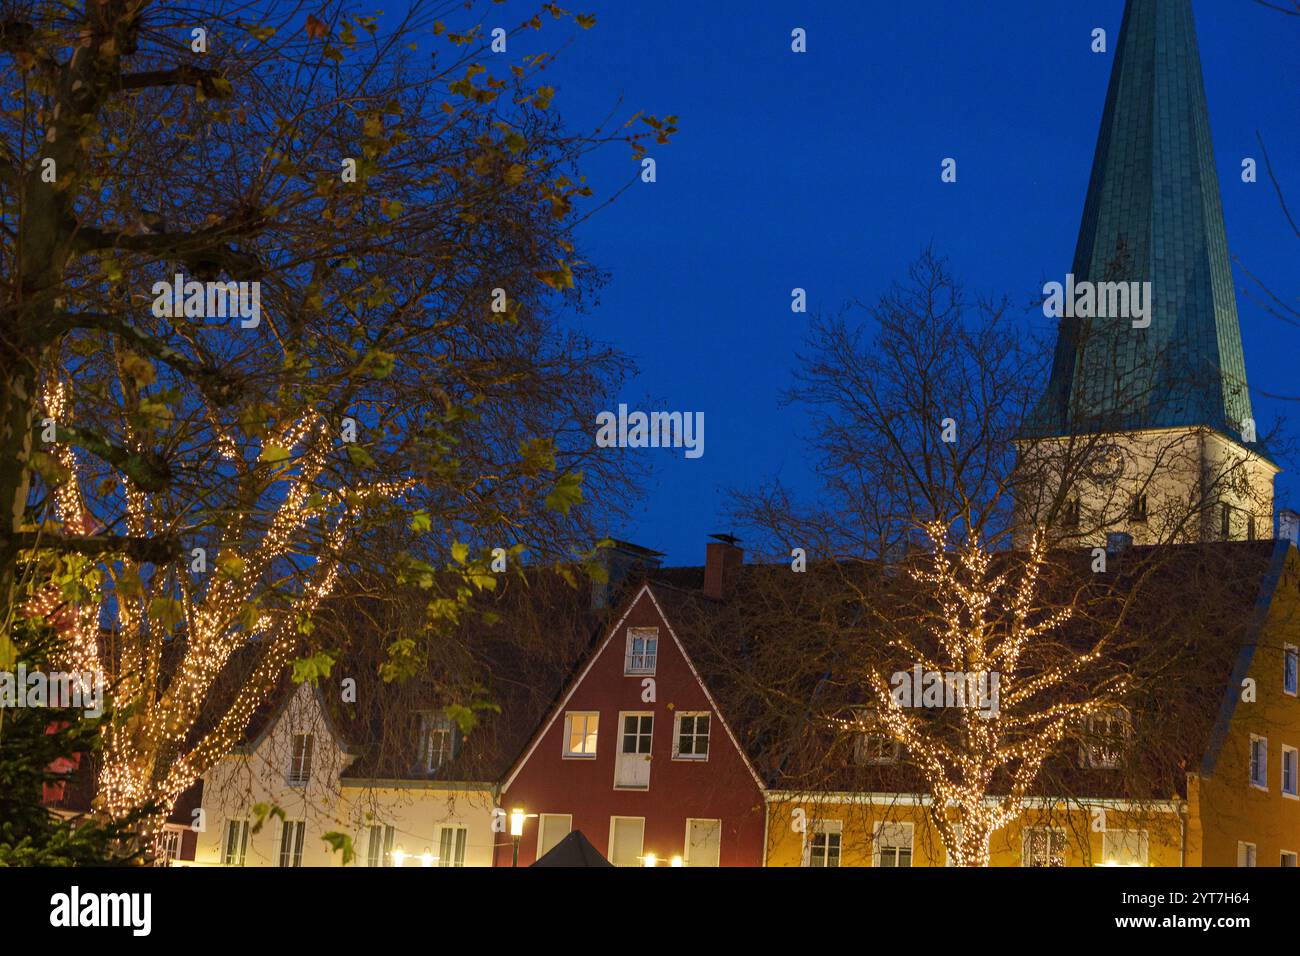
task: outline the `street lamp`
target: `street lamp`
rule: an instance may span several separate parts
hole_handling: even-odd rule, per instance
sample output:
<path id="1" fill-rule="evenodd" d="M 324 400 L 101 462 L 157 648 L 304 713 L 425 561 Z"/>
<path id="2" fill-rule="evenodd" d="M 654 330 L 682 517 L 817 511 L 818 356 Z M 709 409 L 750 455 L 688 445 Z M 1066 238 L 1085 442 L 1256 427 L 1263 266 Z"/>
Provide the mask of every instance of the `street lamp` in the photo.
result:
<path id="1" fill-rule="evenodd" d="M 644 867 L 655 867 L 657 864 L 657 855 L 653 853 L 646 853 L 643 858 Z"/>
<path id="2" fill-rule="evenodd" d="M 518 866 L 519 844 L 523 834 L 526 815 L 523 809 L 515 808 L 510 815 L 510 833 L 513 844 L 513 853 L 512 868 Z"/>
<path id="3" fill-rule="evenodd" d="M 671 867 L 683 867 L 683 859 L 681 855 L 674 855 L 671 859 Z"/>

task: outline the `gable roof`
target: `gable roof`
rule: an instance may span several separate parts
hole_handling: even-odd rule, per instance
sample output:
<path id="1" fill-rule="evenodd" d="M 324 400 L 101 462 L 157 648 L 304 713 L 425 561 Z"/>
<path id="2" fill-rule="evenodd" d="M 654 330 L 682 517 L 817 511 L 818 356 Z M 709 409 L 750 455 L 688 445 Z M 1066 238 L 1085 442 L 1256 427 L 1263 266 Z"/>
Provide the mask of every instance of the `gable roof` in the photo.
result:
<path id="1" fill-rule="evenodd" d="M 501 785 L 502 792 L 508 789 L 554 723 L 563 713 L 568 702 L 611 642 L 622 630 L 627 617 L 644 596 L 650 600 L 691 673 L 701 689 L 758 788 L 762 790 L 765 785 L 727 719 L 726 712 L 719 706 L 678 633 L 674 620 L 682 620 L 679 616 L 669 614 L 667 609 L 678 608 L 702 599 L 696 595 L 652 580 L 646 580 L 633 590 L 624 601 L 618 618 L 581 661 L 556 702 L 531 736 L 527 745 L 510 767 Z"/>

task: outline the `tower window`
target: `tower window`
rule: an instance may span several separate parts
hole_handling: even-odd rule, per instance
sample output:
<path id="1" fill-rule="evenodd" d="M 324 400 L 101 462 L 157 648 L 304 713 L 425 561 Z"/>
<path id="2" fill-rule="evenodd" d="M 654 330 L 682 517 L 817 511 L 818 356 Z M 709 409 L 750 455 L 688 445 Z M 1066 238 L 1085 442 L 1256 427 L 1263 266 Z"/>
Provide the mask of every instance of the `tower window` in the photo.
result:
<path id="1" fill-rule="evenodd" d="M 1146 494 L 1136 494 L 1132 500 L 1130 510 L 1130 519 L 1135 522 L 1145 523 L 1148 518 L 1148 499 Z"/>

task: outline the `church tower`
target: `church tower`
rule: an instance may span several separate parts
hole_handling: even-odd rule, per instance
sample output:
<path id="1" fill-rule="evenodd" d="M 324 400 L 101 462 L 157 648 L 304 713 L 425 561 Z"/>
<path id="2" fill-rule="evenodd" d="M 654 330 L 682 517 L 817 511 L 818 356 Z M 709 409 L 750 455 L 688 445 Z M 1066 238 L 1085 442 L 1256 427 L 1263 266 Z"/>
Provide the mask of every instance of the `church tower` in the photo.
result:
<path id="1" fill-rule="evenodd" d="M 1021 515 L 1039 523 L 1051 511 L 1054 527 L 1077 528 L 1081 543 L 1103 543 L 1111 532 L 1128 532 L 1135 543 L 1272 537 L 1274 464 L 1258 440 L 1246 382 L 1246 371 L 1191 0 L 1128 0 L 1111 74 L 1070 277 L 1058 277 L 1065 292 L 1049 385 L 1020 435 Z"/>

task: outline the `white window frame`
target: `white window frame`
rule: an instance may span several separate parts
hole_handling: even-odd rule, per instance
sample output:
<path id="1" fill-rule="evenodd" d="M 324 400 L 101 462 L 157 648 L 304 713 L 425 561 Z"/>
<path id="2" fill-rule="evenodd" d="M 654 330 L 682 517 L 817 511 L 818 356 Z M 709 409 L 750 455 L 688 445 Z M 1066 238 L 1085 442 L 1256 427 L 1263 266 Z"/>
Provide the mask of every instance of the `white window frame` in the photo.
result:
<path id="1" fill-rule="evenodd" d="M 691 823 L 713 823 L 717 824 L 718 844 L 718 860 L 717 867 L 721 866 L 722 821 L 718 818 L 693 818 L 689 817 L 686 819 L 683 858 L 683 865 L 687 867 L 696 866 L 690 860 L 691 838 Z"/>
<path id="2" fill-rule="evenodd" d="M 914 861 L 915 851 L 915 835 L 914 824 L 910 822 L 890 821 L 877 821 L 873 824 L 872 835 L 872 867 L 880 867 L 882 858 L 881 835 L 886 826 L 903 828 L 908 836 L 907 846 L 908 860 L 907 868 L 911 868 Z M 899 853 L 901 846 L 891 847 L 895 861 L 894 867 L 898 868 Z"/>
<path id="3" fill-rule="evenodd" d="M 244 818 L 227 819 L 221 833 L 221 860 L 223 866 L 246 866 L 249 829 L 249 820 Z M 236 828 L 240 833 L 238 855 L 233 855 L 229 852 L 231 831 Z"/>
<path id="4" fill-rule="evenodd" d="M 1252 787 L 1267 792 L 1268 737 L 1251 734 L 1248 767 L 1249 780 Z M 1256 746 L 1257 742 L 1263 745 L 1262 761 L 1256 762 Z"/>
<path id="5" fill-rule="evenodd" d="M 562 744 L 562 757 L 568 759 L 595 760 L 598 751 L 600 715 L 599 711 L 568 711 L 565 715 Z M 570 751 L 570 745 L 572 738 L 572 722 L 575 717 L 584 718 L 583 746 L 585 747 L 590 740 L 592 748 L 590 753 Z M 595 718 L 596 726 L 594 733 L 589 730 L 585 718 Z"/>
<path id="6" fill-rule="evenodd" d="M 1244 841 L 1238 841 L 1237 867 L 1256 867 L 1258 863 L 1257 854 L 1257 847 L 1255 843 Z"/>
<path id="7" fill-rule="evenodd" d="M 307 786 L 310 781 L 314 752 L 314 733 L 293 733 L 290 738 L 290 757 L 289 766 L 286 773 L 286 784 L 293 788 L 301 788 Z M 303 748 L 300 753 L 298 743 L 299 739 L 303 741 Z"/>
<path id="8" fill-rule="evenodd" d="M 570 834 L 573 829 L 573 819 L 572 814 L 543 813 L 539 814 L 536 858 L 540 858 L 546 853 Z M 549 847 L 543 849 L 541 839 L 547 828 L 545 824 L 548 819 L 561 819 L 567 821 L 565 833 L 562 837 Z"/>
<path id="9" fill-rule="evenodd" d="M 306 839 L 305 819 L 286 819 L 281 822 L 276 849 L 276 862 L 278 867 L 289 868 L 301 868 Z M 287 833 L 297 838 L 290 856 L 292 862 L 284 863 L 285 853 L 284 839 Z"/>
<path id="10" fill-rule="evenodd" d="M 655 720 L 654 711 L 619 711 L 614 767 L 614 790 L 640 792 L 648 792 L 650 788 L 647 774 L 647 784 L 643 787 L 620 785 L 618 781 L 621 762 L 626 758 L 644 758 L 648 763 L 653 755 Z M 641 734 L 640 730 L 642 718 L 650 718 L 649 751 L 642 755 L 639 751 L 629 754 L 623 750 L 625 733 L 624 727 L 628 717 L 638 718 L 638 747 Z"/>
<path id="11" fill-rule="evenodd" d="M 809 821 L 804 834 L 801 862 L 803 868 L 840 868 L 843 864 L 843 821 L 836 819 L 815 819 Z M 823 836 L 827 838 L 822 855 L 823 863 L 813 864 L 813 843 L 816 836 Z M 829 864 L 830 854 L 830 840 L 832 836 L 838 838 L 835 850 L 835 863 L 833 867 Z"/>
<path id="12" fill-rule="evenodd" d="M 154 861 L 154 866 L 168 866 L 173 861 L 179 859 L 182 848 L 183 832 L 182 828 L 169 825 L 165 825 L 159 839 L 161 851 Z"/>
<path id="13" fill-rule="evenodd" d="M 898 763 L 902 756 L 902 744 L 888 735 L 864 729 L 856 732 L 853 743 L 852 761 L 855 766 L 886 766 Z M 857 708 L 856 716 L 859 723 L 869 725 L 877 723 L 877 712 L 875 707 Z M 873 747 L 873 741 L 879 742 L 879 746 Z"/>
<path id="14" fill-rule="evenodd" d="M 1288 865 L 1285 861 L 1290 858 L 1290 867 L 1296 867 L 1300 862 L 1300 858 L 1295 851 L 1280 850 L 1279 866 L 1284 868 Z"/>
<path id="15" fill-rule="evenodd" d="M 656 673 L 658 653 L 659 627 L 629 627 L 627 631 L 624 662 L 625 666 L 624 676 L 652 676 Z M 654 652 L 647 652 L 644 645 L 640 655 L 635 655 L 633 650 L 634 642 L 638 637 L 643 641 L 654 638 Z"/>
<path id="16" fill-rule="evenodd" d="M 1300 772 L 1300 754 L 1295 747 L 1281 745 L 1280 774 L 1280 791 L 1285 798 L 1292 799 L 1300 799 L 1300 781 L 1297 776 Z M 1290 768 L 1290 789 L 1287 788 L 1287 775 L 1288 757 L 1291 757 Z"/>
<path id="17" fill-rule="evenodd" d="M 1087 728 L 1090 739 L 1080 747 L 1080 767 L 1087 769 L 1096 769 L 1109 770 L 1118 769 L 1122 763 L 1124 750 L 1128 747 L 1132 735 L 1131 718 L 1127 710 L 1123 708 L 1114 708 L 1088 717 Z M 1117 750 L 1112 754 L 1105 754 L 1101 744 L 1094 742 L 1099 729 L 1103 729 L 1106 737 L 1114 740 Z M 1120 727 L 1120 733 L 1116 736 L 1114 732 L 1116 727 Z"/>
<path id="18" fill-rule="evenodd" d="M 1066 831 L 1062 828 L 1043 826 L 1027 826 L 1022 829 L 1022 843 L 1021 866 L 1025 867 L 1040 868 L 1030 862 L 1030 855 L 1032 848 L 1031 834 L 1042 832 L 1050 833 L 1047 851 L 1051 857 L 1052 846 L 1056 838 L 1060 838 L 1061 844 L 1060 855 L 1063 867 L 1068 865 L 1068 859 L 1066 853 L 1068 846 L 1068 839 Z M 1052 868 L 1052 863 L 1043 864 L 1043 868 Z"/>
<path id="19" fill-rule="evenodd" d="M 1135 865 L 1143 867 L 1149 866 L 1149 835 L 1146 829 L 1108 829 L 1102 832 L 1102 861 L 1100 865 L 1111 865 L 1108 857 L 1106 844 L 1108 838 L 1115 839 L 1112 835 L 1121 835 L 1126 845 L 1132 840 L 1136 842 L 1139 849 L 1140 863 Z"/>
<path id="20" fill-rule="evenodd" d="M 454 722 L 446 714 L 435 712 L 421 712 L 420 717 L 420 730 L 418 764 L 419 771 L 426 774 L 434 774 L 445 765 L 454 761 L 457 755 L 456 737 L 457 729 Z M 435 738 L 440 742 L 435 751 L 434 744 Z M 445 747 L 441 744 L 445 741 Z"/>
<path id="21" fill-rule="evenodd" d="M 645 817 L 616 815 L 610 817 L 609 835 L 607 844 L 609 862 L 614 863 L 613 859 L 615 846 L 614 842 L 616 822 L 620 820 L 641 821 L 641 844 L 636 855 L 636 862 L 627 866 L 639 866 L 643 864 L 644 857 Z"/>
<path id="22" fill-rule="evenodd" d="M 463 825 L 441 825 L 437 829 L 438 853 L 437 866 L 464 868 L 468 849 L 468 828 Z M 448 833 L 452 834 L 450 840 L 453 857 L 450 861 L 444 857 L 442 851 L 444 836 Z M 458 858 L 455 857 L 459 850 Z"/>
<path id="23" fill-rule="evenodd" d="M 676 713 L 674 717 L 673 744 L 672 759 L 689 762 L 707 762 L 711 745 L 711 733 L 713 725 L 712 713 L 708 711 L 687 711 Z M 702 717 L 708 720 L 708 728 L 703 735 L 706 751 L 702 754 L 681 754 L 680 749 L 682 734 L 682 720 L 687 717 L 697 719 Z M 690 736 L 697 742 L 700 735 L 697 731 Z M 698 721 L 694 726 L 698 729 Z"/>
<path id="24" fill-rule="evenodd" d="M 1293 644 L 1285 643 L 1283 647 L 1283 693 L 1296 698 L 1300 692 L 1300 648 Z M 1295 661 L 1296 666 L 1294 671 L 1288 674 L 1288 661 Z M 1294 686 L 1288 687 L 1288 677 L 1292 678 Z"/>
<path id="25" fill-rule="evenodd" d="M 395 829 L 392 825 L 378 824 L 369 824 L 366 831 L 366 867 L 390 867 L 394 865 L 392 851 L 395 841 Z M 376 835 L 379 841 L 376 844 Z M 374 853 L 377 848 L 379 853 Z"/>

